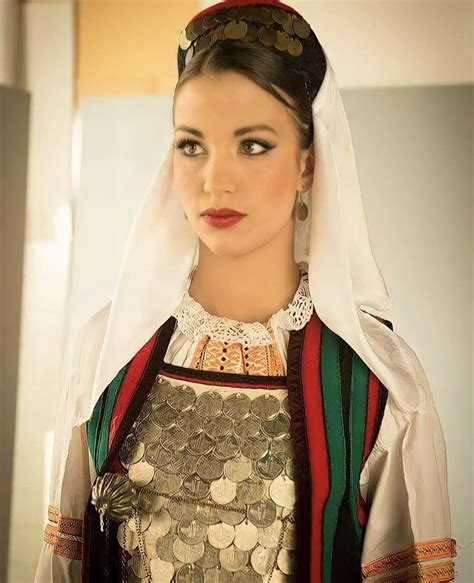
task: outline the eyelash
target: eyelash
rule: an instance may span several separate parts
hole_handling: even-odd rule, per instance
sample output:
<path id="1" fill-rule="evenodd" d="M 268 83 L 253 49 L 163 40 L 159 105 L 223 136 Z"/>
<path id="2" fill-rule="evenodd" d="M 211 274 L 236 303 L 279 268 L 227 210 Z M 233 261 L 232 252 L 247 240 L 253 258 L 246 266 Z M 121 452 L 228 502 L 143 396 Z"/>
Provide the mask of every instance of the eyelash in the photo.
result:
<path id="1" fill-rule="evenodd" d="M 256 143 L 267 149 L 257 154 L 246 154 L 250 157 L 262 156 L 263 155 L 268 154 L 269 151 L 275 147 L 269 143 L 263 140 L 254 138 L 249 138 L 241 142 L 241 145 L 247 143 Z M 186 157 L 196 157 L 196 155 L 191 154 L 184 154 L 184 148 L 189 144 L 195 144 L 200 145 L 199 142 L 186 138 L 177 141 L 175 145 L 177 149 L 183 150 L 182 155 Z"/>

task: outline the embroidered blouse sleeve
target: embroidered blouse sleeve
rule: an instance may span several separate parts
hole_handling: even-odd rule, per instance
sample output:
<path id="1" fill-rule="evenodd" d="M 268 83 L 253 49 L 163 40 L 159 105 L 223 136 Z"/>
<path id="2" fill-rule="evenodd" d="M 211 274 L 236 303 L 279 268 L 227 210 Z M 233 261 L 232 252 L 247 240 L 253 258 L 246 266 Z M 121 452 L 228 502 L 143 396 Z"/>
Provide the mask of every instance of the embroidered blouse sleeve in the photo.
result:
<path id="1" fill-rule="evenodd" d="M 57 406 L 48 511 L 48 521 L 44 528 L 43 541 L 37 566 L 34 583 L 81 583 L 81 573 L 83 539 L 82 535 L 83 515 L 90 492 L 92 480 L 86 433 L 86 424 L 74 426 L 76 395 L 80 375 L 85 373 L 84 367 L 88 365 L 88 353 L 95 348 L 96 341 L 95 334 L 97 319 L 102 317 L 102 313 L 98 312 L 83 327 L 77 336 L 71 368 L 68 378 L 60 394 Z"/>
<path id="2" fill-rule="evenodd" d="M 427 399 L 426 410 L 422 413 L 406 413 L 395 407 L 389 396 L 378 437 L 362 471 L 360 482 L 361 492 L 370 510 L 366 528 L 361 558 L 363 582 L 382 581 L 386 582 L 431 581 L 444 582 L 454 580 L 454 561 L 456 541 L 451 538 L 451 525 L 447 478 L 447 465 L 445 441 L 440 421 L 430 390 Z"/>

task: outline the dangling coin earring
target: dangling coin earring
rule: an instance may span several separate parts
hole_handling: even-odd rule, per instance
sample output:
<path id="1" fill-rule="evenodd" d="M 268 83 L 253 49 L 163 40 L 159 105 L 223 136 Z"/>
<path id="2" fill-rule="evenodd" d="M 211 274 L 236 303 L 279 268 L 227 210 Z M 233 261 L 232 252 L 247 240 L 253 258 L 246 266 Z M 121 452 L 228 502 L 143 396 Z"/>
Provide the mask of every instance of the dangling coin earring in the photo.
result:
<path id="1" fill-rule="evenodd" d="M 308 207 L 304 201 L 303 201 L 301 196 L 301 192 L 298 191 L 298 196 L 297 209 L 296 211 L 297 217 L 300 221 L 304 221 L 307 219 L 308 213 Z"/>

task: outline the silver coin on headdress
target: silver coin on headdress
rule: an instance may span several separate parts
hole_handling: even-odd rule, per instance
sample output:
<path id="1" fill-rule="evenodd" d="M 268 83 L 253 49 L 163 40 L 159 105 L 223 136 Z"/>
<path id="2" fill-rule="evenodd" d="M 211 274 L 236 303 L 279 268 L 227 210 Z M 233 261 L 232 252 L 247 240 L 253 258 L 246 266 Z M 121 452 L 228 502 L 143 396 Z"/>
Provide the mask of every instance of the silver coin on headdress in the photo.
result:
<path id="1" fill-rule="evenodd" d="M 285 11 L 275 8 L 271 12 L 273 20 L 277 23 L 283 26 L 286 31 L 291 30 L 292 20 L 292 15 Z"/>
<path id="2" fill-rule="evenodd" d="M 224 30 L 225 37 L 228 39 L 239 39 L 243 38 L 246 34 L 248 29 L 248 25 L 244 20 L 236 22 L 233 21 L 226 24 Z"/>
<path id="3" fill-rule="evenodd" d="M 295 32 L 300 38 L 304 39 L 308 38 L 311 32 L 311 29 L 308 23 L 304 19 L 300 17 L 296 17 L 293 21 L 293 28 Z"/>
<path id="4" fill-rule="evenodd" d="M 287 33 L 283 32 L 277 31 L 277 40 L 274 45 L 278 50 L 283 51 L 287 51 L 289 47 L 290 43 L 290 37 Z"/>
<path id="5" fill-rule="evenodd" d="M 277 40 L 277 35 L 275 29 L 269 26 L 261 26 L 258 32 L 258 37 L 261 42 L 266 46 L 274 46 Z"/>
<path id="6" fill-rule="evenodd" d="M 301 43 L 298 39 L 290 39 L 288 49 L 287 49 L 290 54 L 291 55 L 295 57 L 299 56 L 301 55 L 303 51 L 303 47 Z"/>
<path id="7" fill-rule="evenodd" d="M 260 21 L 266 25 L 270 25 L 273 23 L 273 19 L 271 9 L 266 7 L 261 7 L 260 17 Z"/>

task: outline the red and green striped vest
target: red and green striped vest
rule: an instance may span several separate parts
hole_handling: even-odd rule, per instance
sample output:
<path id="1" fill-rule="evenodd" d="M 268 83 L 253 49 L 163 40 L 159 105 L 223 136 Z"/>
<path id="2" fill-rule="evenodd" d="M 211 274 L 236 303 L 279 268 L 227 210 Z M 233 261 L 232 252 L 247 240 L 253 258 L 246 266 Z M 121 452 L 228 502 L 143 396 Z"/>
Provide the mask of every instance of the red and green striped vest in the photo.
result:
<path id="1" fill-rule="evenodd" d="M 119 449 L 141 409 L 158 372 L 178 374 L 181 379 L 212 384 L 223 380 L 226 386 L 246 387 L 277 382 L 287 387 L 291 422 L 290 430 L 297 460 L 295 477 L 297 497 L 296 516 L 297 540 L 297 571 L 295 580 L 299 582 L 324 583 L 361 581 L 361 554 L 365 528 L 370 510 L 364 503 L 359 491 L 360 474 L 377 437 L 387 398 L 387 390 L 348 344 L 325 325 L 315 313 L 303 329 L 290 331 L 288 349 L 287 372 L 285 377 L 265 377 L 240 374 L 192 370 L 165 363 L 164 357 L 176 324 L 175 317 L 170 317 L 131 360 L 123 367 L 101 395 L 87 424 L 87 435 L 89 450 L 99 475 L 112 471 L 125 473 L 118 457 Z M 84 554 L 82 564 L 84 582 L 120 581 L 120 566 L 116 530 L 119 524 L 111 523 L 106 533 L 100 531 L 98 514 L 89 501 L 84 517 Z M 383 321 L 391 328 L 391 322 Z"/>

